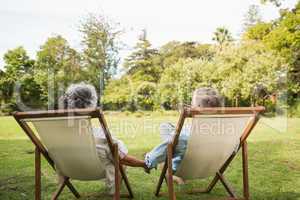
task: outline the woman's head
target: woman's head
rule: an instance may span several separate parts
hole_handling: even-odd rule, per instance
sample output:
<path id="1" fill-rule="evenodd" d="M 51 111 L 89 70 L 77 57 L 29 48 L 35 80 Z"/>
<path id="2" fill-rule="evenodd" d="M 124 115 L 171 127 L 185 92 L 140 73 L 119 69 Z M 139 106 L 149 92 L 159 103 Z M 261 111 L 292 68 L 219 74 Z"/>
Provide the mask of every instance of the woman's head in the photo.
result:
<path id="1" fill-rule="evenodd" d="M 88 84 L 82 83 L 78 83 L 80 84 L 73 84 L 68 87 L 65 93 L 59 100 L 59 107 L 61 108 L 68 109 L 93 108 L 97 107 L 97 100 L 98 100 L 96 91 L 94 86 Z"/>
<path id="2" fill-rule="evenodd" d="M 192 102 L 192 106 L 195 107 L 221 107 L 223 103 L 223 99 L 222 98 L 219 94 L 217 90 L 213 88 L 197 88 L 193 93 Z"/>

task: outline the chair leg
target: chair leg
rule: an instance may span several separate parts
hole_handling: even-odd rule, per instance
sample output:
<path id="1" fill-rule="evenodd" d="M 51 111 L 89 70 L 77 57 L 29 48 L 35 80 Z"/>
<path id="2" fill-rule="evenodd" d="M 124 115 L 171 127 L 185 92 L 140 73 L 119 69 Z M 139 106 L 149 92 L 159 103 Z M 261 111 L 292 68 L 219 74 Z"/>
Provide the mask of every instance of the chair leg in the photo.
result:
<path id="1" fill-rule="evenodd" d="M 224 164 L 219 171 L 219 173 L 223 174 L 224 172 L 227 168 L 236 155 L 237 154 L 232 154 L 229 158 Z M 206 190 L 207 193 L 212 192 L 210 191 L 214 188 L 216 184 L 219 180 L 219 177 L 217 173 L 214 178 L 209 185 Z"/>
<path id="2" fill-rule="evenodd" d="M 168 179 L 165 175 L 164 181 L 165 180 L 167 187 L 168 185 Z"/>
<path id="3" fill-rule="evenodd" d="M 41 200 L 41 154 L 37 146 L 35 149 L 35 200 Z"/>
<path id="4" fill-rule="evenodd" d="M 216 184 L 219 180 L 219 179 L 218 175 L 215 175 L 214 178 L 209 185 L 206 190 L 208 194 L 210 192 L 211 192 L 213 188 L 214 188 Z"/>
<path id="5" fill-rule="evenodd" d="M 173 176 L 172 165 L 172 159 L 173 155 L 172 151 L 174 150 L 172 150 L 172 146 L 170 143 L 168 146 L 167 158 L 168 162 L 167 161 L 168 165 L 168 187 L 169 199 L 172 200 L 176 200 L 176 198 L 174 190 Z"/>
<path id="6" fill-rule="evenodd" d="M 118 146 L 117 144 L 114 144 L 114 158 L 115 174 L 115 194 L 113 199 L 115 200 L 119 200 L 120 198 L 120 181 L 121 183 L 120 174 L 120 165 L 119 161 Z"/>
<path id="7" fill-rule="evenodd" d="M 161 187 L 164 179 L 166 179 L 166 175 L 167 169 L 168 168 L 167 161 L 166 161 L 163 167 L 158 183 L 156 189 L 155 196 L 157 196 L 158 198 L 160 191 Z"/>
<path id="8" fill-rule="evenodd" d="M 80 195 L 72 184 L 69 179 L 66 179 L 66 185 L 76 198 L 80 198 Z"/>
<path id="9" fill-rule="evenodd" d="M 120 168 L 121 175 L 123 179 L 129 194 L 129 197 L 132 198 L 134 197 L 130 184 L 128 180 L 128 178 L 124 169 L 122 165 L 119 166 Z"/>
<path id="10" fill-rule="evenodd" d="M 218 172 L 217 174 L 219 177 L 219 179 L 225 188 L 227 192 L 228 192 L 231 197 L 236 198 L 237 198 L 237 197 L 234 192 L 233 190 L 229 185 L 225 178 L 222 174 Z"/>
<path id="11" fill-rule="evenodd" d="M 242 145 L 242 152 L 243 168 L 243 186 L 244 198 L 245 200 L 249 200 L 249 185 L 248 168 L 248 150 L 247 143 L 245 140 Z"/>
<path id="12" fill-rule="evenodd" d="M 41 200 L 41 154 L 38 148 L 36 146 L 35 151 L 35 200 Z M 72 193 L 73 193 L 76 198 L 80 198 L 80 196 L 79 194 L 69 180 L 70 179 L 66 179 L 65 182 L 65 186 L 66 184 Z"/>
<path id="13" fill-rule="evenodd" d="M 61 183 L 60 184 L 57 190 L 53 195 L 51 199 L 52 200 L 57 200 L 59 196 L 63 190 L 66 185 L 66 180 L 67 182 L 68 178 L 64 178 L 64 181 Z"/>

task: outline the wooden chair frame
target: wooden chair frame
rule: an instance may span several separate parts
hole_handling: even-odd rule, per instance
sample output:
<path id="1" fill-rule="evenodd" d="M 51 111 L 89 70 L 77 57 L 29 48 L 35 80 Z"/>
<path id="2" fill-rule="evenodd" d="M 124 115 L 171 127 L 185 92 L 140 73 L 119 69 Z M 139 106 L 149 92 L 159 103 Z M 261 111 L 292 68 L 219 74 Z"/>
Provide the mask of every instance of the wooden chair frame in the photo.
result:
<path id="1" fill-rule="evenodd" d="M 174 187 L 173 178 L 172 163 L 173 153 L 178 142 L 179 136 L 184 123 L 185 119 L 192 117 L 196 115 L 206 114 L 253 114 L 253 119 L 249 122 L 244 130 L 242 135 L 240 138 L 240 145 L 238 149 L 242 148 L 242 157 L 243 179 L 243 198 L 238 198 L 231 187 L 229 185 L 224 176 L 224 172 L 228 167 L 237 154 L 237 152 L 234 152 L 223 165 L 219 170 L 207 188 L 203 190 L 199 189 L 193 190 L 186 193 L 192 194 L 199 193 L 210 193 L 215 186 L 218 181 L 220 181 L 230 196 L 228 199 L 232 200 L 239 199 L 245 200 L 249 200 L 249 188 L 248 165 L 248 158 L 247 139 L 253 129 L 257 123 L 259 119 L 259 114 L 265 110 L 265 108 L 260 106 L 258 107 L 241 107 L 219 108 L 192 108 L 184 107 L 181 112 L 179 120 L 177 124 L 174 137 L 172 141 L 168 146 L 167 153 L 167 157 L 164 165 L 156 188 L 155 195 L 159 197 L 161 187 L 165 178 L 168 188 L 168 194 L 170 200 L 175 200 L 176 198 Z"/>
<path id="2" fill-rule="evenodd" d="M 122 195 L 122 197 L 133 198 L 133 193 L 123 166 L 119 163 L 118 145 L 113 143 L 113 141 L 103 114 L 101 109 L 81 109 L 57 110 L 45 111 L 23 112 L 18 112 L 12 113 L 17 122 L 27 135 L 35 146 L 35 200 L 41 200 L 41 154 L 55 171 L 54 161 L 50 157 L 45 147 L 35 134 L 33 130 L 29 126 L 24 119 L 37 118 L 66 117 L 67 116 L 89 116 L 92 118 L 98 118 L 100 124 L 102 128 L 106 138 L 114 159 L 115 171 L 120 173 L 115 173 L 115 193 L 113 197 L 114 200 L 120 200 L 120 192 L 121 178 L 123 179 L 125 184 L 128 191 L 128 195 Z M 76 198 L 81 197 L 70 181 L 70 177 L 64 177 L 57 190 L 53 195 L 52 198 L 54 200 L 58 199 L 59 195 L 63 190 L 66 185 Z"/>

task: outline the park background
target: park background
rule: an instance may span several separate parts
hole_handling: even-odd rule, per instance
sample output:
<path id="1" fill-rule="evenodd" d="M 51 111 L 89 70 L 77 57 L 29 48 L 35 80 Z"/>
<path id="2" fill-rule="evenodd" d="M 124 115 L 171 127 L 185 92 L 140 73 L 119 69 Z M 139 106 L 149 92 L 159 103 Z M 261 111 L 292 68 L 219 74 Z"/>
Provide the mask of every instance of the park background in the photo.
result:
<path id="1" fill-rule="evenodd" d="M 100 97 L 99 105 L 104 109 L 110 127 L 115 136 L 124 141 L 130 153 L 140 158 L 160 141 L 158 131 L 159 124 L 166 121 L 176 123 L 180 106 L 190 103 L 192 91 L 198 87 L 215 87 L 224 96 L 226 106 L 240 106 L 263 105 L 267 106 L 267 112 L 250 137 L 249 145 L 250 191 L 253 200 L 300 200 L 300 155 L 300 126 L 300 102 L 299 98 L 300 84 L 300 1 L 295 1 L 287 8 L 284 0 L 265 0 L 251 5 L 241 21 L 240 33 L 237 37 L 225 26 L 220 26 L 209 36 L 213 42 L 185 41 L 169 41 L 157 47 L 153 46 L 146 28 L 140 31 L 133 47 L 128 47 L 122 36 L 126 31 L 126 27 L 102 13 L 87 13 L 78 21 L 74 21 L 81 39 L 78 48 L 71 45 L 67 38 L 58 33 L 49 35 L 47 40 L 40 44 L 33 57 L 24 47 L 18 45 L 14 48 L 7 49 L 4 53 L 0 68 L 0 101 L 1 105 L 0 132 L 0 199 L 7 200 L 16 199 L 33 199 L 34 183 L 34 147 L 10 115 L 12 111 L 20 110 L 57 109 L 57 100 L 71 83 L 84 82 L 94 84 Z M 153 193 L 159 174 L 159 169 L 146 176 L 142 170 L 128 169 L 129 178 L 132 183 L 137 199 L 155 199 Z M 90 183 L 74 181 L 84 199 L 106 199 L 103 183 L 95 182 Z M 43 177 L 42 181 L 43 197 L 47 199 L 56 188 L 56 176 L 44 161 L 42 171 Z M 241 159 L 239 155 L 226 175 L 240 195 L 242 191 L 241 169 Z M 210 195 L 190 196 L 179 194 L 178 199 L 209 199 L 225 195 L 220 185 Z M 271 20 L 264 20 L 262 7 L 266 4 L 275 8 L 278 17 Z M 204 186 L 208 181 L 191 181 L 184 186 L 176 187 L 177 191 Z M 71 195 L 66 189 L 60 199 L 71 199 Z M 194 19 L 201 21 L 203 26 L 210 23 L 208 19 Z M 15 34 L 22 34 L 27 30 L 17 30 Z M 216 13 L 216 18 L 223 18 Z M 278 128 L 282 123 L 284 128 Z"/>
<path id="2" fill-rule="evenodd" d="M 286 1 L 262 1 L 273 6 L 279 17 L 265 22 L 262 18 L 261 4 L 251 4 L 241 20 L 239 36 L 234 36 L 226 26 L 220 26 L 209 36 L 213 42 L 203 43 L 196 41 L 168 41 L 155 49 L 148 38 L 147 29 L 140 30 L 134 46 L 130 47 L 122 40 L 127 28 L 101 13 L 87 13 L 78 21 L 74 21 L 80 40 L 80 48 L 72 48 L 67 39 L 58 34 L 51 34 L 45 42 L 40 44 L 34 58 L 30 57 L 24 47 L 20 46 L 7 50 L 3 56 L 3 61 L 0 73 L 0 93 L 1 113 L 5 115 L 16 110 L 50 109 L 57 108 L 57 100 L 71 83 L 86 82 L 96 86 L 100 99 L 99 105 L 105 110 L 131 111 L 144 110 L 176 110 L 179 105 L 190 103 L 192 91 L 198 87 L 215 87 L 225 98 L 226 106 L 247 106 L 258 104 L 267 106 L 269 112 L 284 112 L 288 110 L 289 116 L 299 116 L 300 108 L 299 104 L 300 62 L 300 15 L 300 3 L 296 2 L 291 8 L 286 8 L 280 4 Z M 200 31 L 199 38 L 203 35 Z"/>

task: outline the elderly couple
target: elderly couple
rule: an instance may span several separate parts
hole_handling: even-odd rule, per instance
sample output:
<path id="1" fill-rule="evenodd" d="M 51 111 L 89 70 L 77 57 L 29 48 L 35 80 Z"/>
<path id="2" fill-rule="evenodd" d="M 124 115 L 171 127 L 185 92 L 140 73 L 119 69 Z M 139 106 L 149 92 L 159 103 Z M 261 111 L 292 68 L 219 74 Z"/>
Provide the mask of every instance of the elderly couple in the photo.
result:
<path id="1" fill-rule="evenodd" d="M 164 162 L 166 157 L 167 145 L 171 140 L 175 132 L 175 126 L 170 123 L 162 123 L 160 126 L 160 132 L 162 140 L 162 143 L 146 154 L 144 160 L 137 159 L 136 157 L 129 155 L 125 144 L 121 141 L 113 138 L 114 142 L 118 144 L 119 149 L 120 161 L 123 165 L 134 167 L 139 167 L 143 168 L 149 174 L 151 169 L 156 168 L 158 164 Z M 59 103 L 60 108 L 68 109 L 79 108 L 92 108 L 97 106 L 97 96 L 95 88 L 91 85 L 80 83 L 71 85 L 66 91 L 64 95 L 60 98 Z M 107 188 L 110 194 L 114 194 L 114 168 L 112 156 L 103 132 L 101 127 L 93 127 L 93 133 L 95 138 L 97 151 L 98 155 L 102 160 L 106 160 L 105 167 L 106 165 L 106 182 Z M 203 107 L 219 107 L 221 104 L 221 98 L 216 90 L 211 88 L 199 88 L 193 92 L 192 106 Z M 183 157 L 187 147 L 187 143 L 190 133 L 190 129 L 188 126 L 184 126 L 181 131 L 179 141 L 176 147 L 174 154 L 172 167 L 174 172 L 176 171 Z M 173 180 L 182 183 L 181 179 L 177 177 Z"/>

